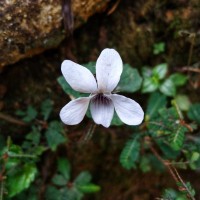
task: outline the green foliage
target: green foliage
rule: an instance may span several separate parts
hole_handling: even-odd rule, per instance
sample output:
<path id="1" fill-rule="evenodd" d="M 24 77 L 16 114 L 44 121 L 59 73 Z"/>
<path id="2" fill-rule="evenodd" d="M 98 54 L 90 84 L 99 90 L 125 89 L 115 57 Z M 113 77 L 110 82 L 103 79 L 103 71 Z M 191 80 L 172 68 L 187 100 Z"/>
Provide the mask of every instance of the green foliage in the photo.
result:
<path id="1" fill-rule="evenodd" d="M 156 55 L 157 55 L 164 52 L 165 50 L 165 43 L 163 42 L 158 42 L 160 43 L 155 43 L 153 46 L 153 54 Z"/>
<path id="2" fill-rule="evenodd" d="M 84 196 L 84 194 L 89 193 L 94 193 L 99 191 L 100 187 L 99 186 L 92 183 L 91 182 L 92 177 L 90 173 L 87 171 L 83 171 L 76 177 L 74 181 L 70 182 L 70 176 L 71 178 L 70 171 L 71 167 L 68 160 L 63 158 L 58 159 L 57 170 L 57 174 L 55 174 L 52 180 L 53 185 L 55 186 L 50 185 L 47 189 L 46 194 L 46 200 L 60 200 L 64 199 L 75 200 L 81 200 Z"/>
<path id="3" fill-rule="evenodd" d="M 182 74 L 176 73 L 168 77 L 166 77 L 168 71 L 168 67 L 166 63 L 162 63 L 152 68 L 154 69 L 151 69 L 147 67 L 143 67 L 142 70 L 142 74 L 144 79 L 143 81 L 142 92 L 145 93 L 149 93 L 158 90 L 162 93 L 167 96 L 175 96 L 176 94 L 177 87 L 182 86 L 186 83 L 187 79 L 187 77 L 186 76 Z"/>
<path id="4" fill-rule="evenodd" d="M 155 118 L 158 114 L 158 112 L 160 109 L 165 107 L 167 103 L 167 99 L 166 96 L 163 95 L 158 92 L 156 92 L 151 94 L 149 100 L 148 99 L 148 104 L 146 112 L 146 120 L 147 120 Z"/>
<path id="5" fill-rule="evenodd" d="M 37 169 L 35 165 L 33 164 L 26 164 L 22 167 L 19 168 L 21 169 L 14 169 L 7 174 L 7 185 L 9 196 L 12 197 L 19 193 L 25 189 L 27 189 L 34 180 L 37 173 Z"/>
<path id="6" fill-rule="evenodd" d="M 191 105 L 191 106 L 188 112 L 188 117 L 192 120 L 199 124 L 200 126 L 200 103 L 198 103 Z"/>
<path id="7" fill-rule="evenodd" d="M 20 116 L 24 122 L 30 122 L 36 118 L 38 114 L 38 113 L 34 107 L 30 106 L 29 105 L 26 111 L 18 110 L 16 113 L 16 115 Z"/>
<path id="8" fill-rule="evenodd" d="M 67 140 L 65 136 L 62 134 L 64 134 L 64 130 L 62 125 L 61 122 L 55 121 L 51 121 L 49 125 L 45 133 L 45 134 L 47 141 L 49 147 L 54 151 L 56 150 L 57 146 L 61 144 L 61 143 L 65 143 Z"/>
<path id="9" fill-rule="evenodd" d="M 120 155 L 120 162 L 123 167 L 127 169 L 135 168 L 136 166 L 136 161 L 137 161 L 139 157 L 140 147 L 140 136 L 138 135 L 133 135 L 133 137 L 132 138 L 128 140 L 123 149 Z"/>

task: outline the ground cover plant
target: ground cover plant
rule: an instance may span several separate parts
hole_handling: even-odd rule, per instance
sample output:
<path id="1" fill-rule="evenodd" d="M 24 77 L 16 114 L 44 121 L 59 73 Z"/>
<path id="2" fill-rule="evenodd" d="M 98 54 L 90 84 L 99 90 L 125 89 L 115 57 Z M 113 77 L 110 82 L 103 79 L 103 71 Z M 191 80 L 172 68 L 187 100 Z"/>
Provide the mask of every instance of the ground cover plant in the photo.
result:
<path id="1" fill-rule="evenodd" d="M 153 199 L 176 200 L 200 199 L 199 179 L 200 159 L 200 126 L 199 67 L 198 48 L 199 35 L 194 31 L 181 33 L 186 35 L 181 44 L 189 44 L 183 51 L 185 56 L 172 53 L 168 32 L 179 27 L 178 20 L 174 21 L 165 34 L 158 35 L 151 46 L 146 60 L 141 58 L 145 54 L 142 38 L 138 42 L 143 48 L 136 48 L 121 47 L 117 43 L 106 38 L 104 23 L 113 24 L 116 18 L 112 18 L 111 22 L 104 21 L 99 26 L 98 21 L 102 16 L 97 16 L 90 21 L 90 28 L 86 26 L 74 33 L 73 37 L 63 43 L 56 49 L 18 63 L 14 66 L 5 70 L 0 77 L 0 200 L 77 200 L 86 199 L 90 200 L 111 199 L 139 199 L 144 200 Z M 115 49 L 121 57 L 123 62 L 123 70 L 117 85 L 108 91 L 102 90 L 104 95 L 118 94 L 134 100 L 140 105 L 139 122 L 134 124 L 134 116 L 130 114 L 128 119 L 115 111 L 109 123 L 105 122 L 108 116 L 99 121 L 89 107 L 82 116 L 76 116 L 78 120 L 73 123 L 67 119 L 75 116 L 71 114 L 60 118 L 60 111 L 66 104 L 79 98 L 95 98 L 98 92 L 95 90 L 86 95 L 85 91 L 75 90 L 71 83 L 72 73 L 68 75 L 67 79 L 61 71 L 62 62 L 67 59 L 80 64 L 91 72 L 93 80 L 99 83 L 96 68 L 98 58 L 104 48 Z M 99 33 L 88 36 L 88 32 L 96 33 L 93 27 L 96 22 L 100 28 Z M 136 17 L 136 21 L 146 27 L 146 18 L 140 20 Z M 128 54 L 138 61 L 133 62 L 128 58 Z M 83 83 L 83 78 L 79 73 L 79 84 Z M 178 31 L 174 31 L 174 37 L 178 40 Z M 145 4 L 147 8 L 140 13 L 144 13 L 148 11 L 148 5 Z M 65 46 L 73 40 L 69 49 Z M 97 48 L 94 41 L 99 40 Z M 118 8 L 114 4 L 113 11 Z M 168 4 L 164 8 L 171 8 Z M 124 33 L 121 39 L 125 40 Z M 74 66 L 70 65 L 68 71 Z M 117 37 L 112 31 L 113 37 Z M 177 66 L 177 62 L 182 64 Z"/>

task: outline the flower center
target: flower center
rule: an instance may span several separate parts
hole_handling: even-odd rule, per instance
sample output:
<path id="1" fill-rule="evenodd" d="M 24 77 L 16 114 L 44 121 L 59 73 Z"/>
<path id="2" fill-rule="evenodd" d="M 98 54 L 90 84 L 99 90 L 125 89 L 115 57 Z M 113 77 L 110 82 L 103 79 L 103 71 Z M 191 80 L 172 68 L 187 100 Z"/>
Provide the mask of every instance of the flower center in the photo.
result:
<path id="1" fill-rule="evenodd" d="M 105 105 L 109 105 L 111 103 L 111 99 L 106 96 L 102 93 L 99 93 L 95 95 L 92 99 L 93 103 L 97 105 L 103 105 L 101 104 Z"/>

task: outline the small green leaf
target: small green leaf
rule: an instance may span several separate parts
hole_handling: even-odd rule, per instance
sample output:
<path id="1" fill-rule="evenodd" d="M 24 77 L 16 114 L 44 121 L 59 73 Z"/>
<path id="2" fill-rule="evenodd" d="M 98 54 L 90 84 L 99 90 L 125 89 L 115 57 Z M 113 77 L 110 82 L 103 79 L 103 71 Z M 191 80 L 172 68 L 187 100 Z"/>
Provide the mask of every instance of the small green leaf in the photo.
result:
<path id="1" fill-rule="evenodd" d="M 60 186 L 66 186 L 67 184 L 67 180 L 65 179 L 66 178 L 61 175 L 57 174 L 53 177 L 52 181 L 55 185 Z"/>
<path id="2" fill-rule="evenodd" d="M 154 77 L 148 77 L 150 78 L 145 78 L 143 82 L 142 91 L 142 93 L 145 93 L 152 92 L 158 89 L 159 85 L 159 80 Z"/>
<path id="3" fill-rule="evenodd" d="M 48 186 L 45 194 L 45 200 L 62 200 L 62 194 L 57 188 L 53 186 L 49 186 L 49 188 Z"/>
<path id="4" fill-rule="evenodd" d="M 196 104 L 191 105 L 190 110 L 189 108 L 188 115 L 189 119 L 193 120 L 200 125 L 200 103 L 196 103 Z"/>
<path id="5" fill-rule="evenodd" d="M 176 92 L 176 88 L 174 84 L 171 79 L 166 79 L 159 88 L 161 92 L 167 96 L 175 96 Z"/>
<path id="6" fill-rule="evenodd" d="M 50 148 L 54 151 L 56 150 L 57 146 L 61 144 L 61 143 L 65 143 L 67 140 L 65 136 L 64 138 L 63 132 L 64 134 L 64 130 L 63 127 L 61 123 L 57 121 L 52 121 L 49 125 L 49 126 L 46 132 L 45 133 L 45 137 L 46 135 L 47 142 Z"/>
<path id="7" fill-rule="evenodd" d="M 120 155 L 120 162 L 124 168 L 129 169 L 130 169 L 135 167 L 135 163 L 138 159 L 139 158 L 140 146 L 139 135 L 134 135 L 125 145 Z"/>
<path id="8" fill-rule="evenodd" d="M 164 63 L 160 64 L 154 67 L 152 73 L 153 71 L 153 76 L 158 77 L 159 80 L 160 78 L 160 80 L 164 78 L 166 76 L 168 68 L 167 63 Z"/>
<path id="9" fill-rule="evenodd" d="M 25 117 L 23 117 L 23 121 L 28 122 L 30 122 L 36 118 L 38 113 L 37 112 L 35 108 L 31 106 L 28 106 Z"/>
<path id="10" fill-rule="evenodd" d="M 180 109 L 180 110 L 184 111 L 188 111 L 191 104 L 190 100 L 189 100 L 188 96 L 180 94 L 181 95 L 176 95 L 175 98 L 175 100 L 177 104 Z"/>
<path id="11" fill-rule="evenodd" d="M 81 185 L 77 186 L 78 190 L 79 190 L 84 193 L 94 193 L 99 192 L 101 188 L 100 187 L 100 186 L 90 183 L 89 184 L 83 185 Z"/>
<path id="12" fill-rule="evenodd" d="M 187 130 L 185 127 L 181 126 L 179 126 L 179 128 L 174 133 L 170 134 L 169 140 L 170 144 L 171 147 L 176 151 L 180 150 L 182 148 L 185 136 L 185 133 Z"/>
<path id="13" fill-rule="evenodd" d="M 65 178 L 67 180 L 71 179 L 70 178 L 70 174 L 71 168 L 69 161 L 65 158 L 59 158 L 58 161 L 58 165 L 57 163 L 58 167 L 57 165 L 58 169 L 58 172 L 62 174 Z"/>
<path id="14" fill-rule="evenodd" d="M 30 141 L 35 145 L 38 145 L 39 144 L 41 135 L 40 132 L 37 127 L 33 126 L 32 129 L 32 130 L 27 136 L 26 134 L 26 139 Z"/>
<path id="15" fill-rule="evenodd" d="M 182 86 L 186 83 L 188 78 L 186 77 L 188 76 L 179 73 L 175 73 L 173 74 L 168 78 L 171 79 L 175 86 Z"/>
<path id="16" fill-rule="evenodd" d="M 144 66 L 146 67 L 142 67 L 142 74 L 143 78 L 150 78 L 152 75 L 152 70 L 148 67 Z"/>
<path id="17" fill-rule="evenodd" d="M 90 183 L 90 182 L 92 178 L 91 174 L 87 171 L 82 171 L 77 177 L 74 182 L 75 184 L 80 185 L 84 185 Z"/>
<path id="18" fill-rule="evenodd" d="M 51 113 L 53 108 L 53 104 L 52 100 L 48 99 L 44 101 L 43 101 L 41 105 L 41 113 L 43 116 L 45 121 L 46 120 L 49 118 L 50 113 Z"/>
<path id="19" fill-rule="evenodd" d="M 132 68 L 129 64 L 125 64 L 123 67 L 123 71 L 121 76 L 120 81 L 116 89 L 117 90 L 119 90 L 121 92 L 134 92 L 139 90 L 141 86 L 142 82 L 142 78 L 139 73 L 137 69 Z"/>
<path id="20" fill-rule="evenodd" d="M 9 174 L 8 175 L 7 183 L 8 189 L 9 198 L 10 197 L 12 197 L 19 193 L 25 189 L 27 189 L 34 180 L 37 173 L 37 169 L 35 165 L 33 164 L 25 164 L 23 167 L 16 169 Z"/>
<path id="21" fill-rule="evenodd" d="M 156 55 L 157 55 L 165 51 L 165 43 L 163 42 L 158 42 L 160 43 L 155 43 L 153 46 L 153 54 Z"/>
<path id="22" fill-rule="evenodd" d="M 163 95 L 158 92 L 156 92 L 151 94 L 149 99 L 148 101 L 146 115 L 149 120 L 149 118 L 151 119 L 155 117 L 155 116 L 159 114 L 158 113 L 159 109 L 160 109 L 166 106 L 167 102 L 166 96 Z"/>

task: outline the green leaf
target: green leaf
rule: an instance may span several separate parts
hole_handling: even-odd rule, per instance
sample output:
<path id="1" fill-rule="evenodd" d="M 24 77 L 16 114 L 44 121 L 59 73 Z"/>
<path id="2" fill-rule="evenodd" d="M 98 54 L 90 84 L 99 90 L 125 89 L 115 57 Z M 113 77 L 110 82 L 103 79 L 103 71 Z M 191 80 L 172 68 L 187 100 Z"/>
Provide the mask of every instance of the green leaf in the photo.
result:
<path id="1" fill-rule="evenodd" d="M 78 185 L 84 185 L 90 183 L 90 182 L 92 178 L 91 174 L 89 173 L 91 172 L 86 171 L 82 171 L 75 180 L 74 183 Z"/>
<path id="2" fill-rule="evenodd" d="M 146 67 L 142 67 L 142 74 L 143 78 L 150 78 L 152 75 L 152 69 L 148 68 L 150 67 L 144 66 Z"/>
<path id="3" fill-rule="evenodd" d="M 64 187 L 66 188 L 62 188 L 60 191 L 62 194 L 62 196 L 60 200 L 81 200 L 83 198 L 84 194 L 77 189 L 76 187 L 68 188 Z"/>
<path id="4" fill-rule="evenodd" d="M 163 63 L 161 64 L 160 64 L 154 67 L 152 73 L 153 71 L 153 76 L 158 77 L 159 80 L 163 79 L 166 75 L 167 73 L 168 68 L 167 63 Z"/>
<path id="5" fill-rule="evenodd" d="M 20 110 L 16 111 L 16 115 L 23 117 L 22 120 L 26 122 L 30 122 L 36 118 L 38 113 L 37 112 L 35 108 L 31 106 L 28 106 L 27 110 L 25 112 Z"/>
<path id="6" fill-rule="evenodd" d="M 166 96 L 163 95 L 158 92 L 156 92 L 151 94 L 149 99 L 148 102 L 147 106 L 146 117 L 151 119 L 158 115 L 158 113 L 159 109 L 160 109 L 166 106 L 167 102 Z"/>
<path id="7" fill-rule="evenodd" d="M 67 185 L 67 181 L 64 176 L 57 174 L 53 177 L 52 181 L 55 185 L 60 186 L 66 186 Z"/>
<path id="8" fill-rule="evenodd" d="M 166 79 L 159 88 L 161 92 L 167 96 L 175 96 L 176 92 L 176 88 L 174 84 L 171 79 Z"/>
<path id="9" fill-rule="evenodd" d="M 139 166 L 143 173 L 149 172 L 151 170 L 150 159 L 149 161 L 148 157 L 143 156 L 140 161 L 140 165 Z"/>
<path id="10" fill-rule="evenodd" d="M 171 134 L 170 135 L 169 139 L 170 145 L 173 149 L 177 151 L 181 149 L 182 148 L 185 136 L 185 132 L 187 131 L 186 127 L 180 126 L 179 127 L 176 131 L 177 132 L 175 132 Z"/>
<path id="11" fill-rule="evenodd" d="M 27 136 L 26 134 L 26 139 L 31 141 L 34 145 L 39 145 L 40 140 L 41 136 L 40 132 L 37 127 L 33 126 L 32 129 L 32 130 Z"/>
<path id="12" fill-rule="evenodd" d="M 90 183 L 89 184 L 83 185 L 81 185 L 77 186 L 78 190 L 84 193 L 94 193 L 99 192 L 101 188 L 100 187 L 100 186 Z"/>
<path id="13" fill-rule="evenodd" d="M 54 151 L 56 150 L 57 146 L 61 144 L 61 143 L 65 143 L 67 140 L 65 136 L 64 138 L 63 132 L 64 134 L 64 130 L 63 127 L 61 123 L 57 121 L 52 121 L 49 125 L 49 126 L 46 132 L 45 133 L 45 137 L 46 135 L 47 142 L 50 148 Z"/>
<path id="14" fill-rule="evenodd" d="M 119 90 L 121 92 L 134 92 L 139 90 L 141 86 L 142 82 L 142 78 L 139 73 L 137 69 L 132 68 L 129 64 L 125 64 L 123 67 L 123 71 L 121 76 L 120 81 L 116 89 L 117 91 Z"/>
<path id="15" fill-rule="evenodd" d="M 27 189 L 34 180 L 37 173 L 37 169 L 35 165 L 33 164 L 26 164 L 20 168 L 18 168 L 13 171 L 9 174 L 8 175 L 7 181 L 8 193 L 9 197 L 12 197 L 26 189 Z"/>
<path id="16" fill-rule="evenodd" d="M 42 102 L 41 107 L 41 114 L 43 115 L 45 122 L 49 117 L 50 113 L 51 113 L 53 108 L 53 104 L 52 100 L 48 99 L 46 99 L 46 100 Z"/>
<path id="17" fill-rule="evenodd" d="M 70 178 L 71 167 L 69 161 L 65 158 L 59 158 L 57 164 L 58 172 L 62 174 L 65 178 L 67 180 L 71 179 Z"/>
<path id="18" fill-rule="evenodd" d="M 182 86 L 186 83 L 188 78 L 186 77 L 188 76 L 179 73 L 175 73 L 173 74 L 168 78 L 171 79 L 175 86 Z"/>
<path id="19" fill-rule="evenodd" d="M 48 186 L 45 194 L 45 200 L 62 200 L 62 194 L 57 188 L 53 186 L 49 186 L 49 188 Z"/>
<path id="20" fill-rule="evenodd" d="M 181 95 L 176 95 L 175 98 L 175 100 L 177 104 L 180 109 L 180 110 L 184 111 L 188 111 L 191 104 L 190 100 L 189 100 L 188 96 L 180 94 Z"/>
<path id="21" fill-rule="evenodd" d="M 143 82 L 142 89 L 142 93 L 145 93 L 152 92 L 158 89 L 159 85 L 160 85 L 159 80 L 154 77 L 148 77 L 150 78 L 145 78 Z"/>
<path id="22" fill-rule="evenodd" d="M 165 51 L 165 43 L 163 42 L 158 42 L 160 43 L 155 43 L 153 46 L 153 54 L 156 55 L 157 55 Z"/>
<path id="23" fill-rule="evenodd" d="M 120 155 L 120 162 L 124 168 L 129 169 L 133 168 L 135 167 L 135 163 L 138 159 L 139 158 L 140 146 L 140 142 L 139 140 L 140 136 L 138 135 L 134 135 L 125 145 Z"/>
<path id="24" fill-rule="evenodd" d="M 67 94 L 71 97 L 73 98 L 84 97 L 88 96 L 88 94 L 84 94 L 76 91 L 71 88 L 71 87 L 66 81 L 63 76 L 60 76 L 57 80 L 60 85 L 66 94 Z"/>
<path id="25" fill-rule="evenodd" d="M 191 105 L 191 106 L 187 114 L 188 114 L 189 119 L 193 120 L 198 124 L 200 125 L 200 103 L 198 103 Z"/>

